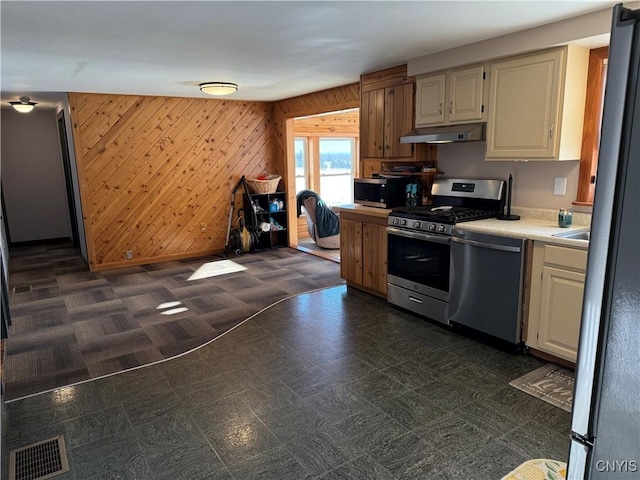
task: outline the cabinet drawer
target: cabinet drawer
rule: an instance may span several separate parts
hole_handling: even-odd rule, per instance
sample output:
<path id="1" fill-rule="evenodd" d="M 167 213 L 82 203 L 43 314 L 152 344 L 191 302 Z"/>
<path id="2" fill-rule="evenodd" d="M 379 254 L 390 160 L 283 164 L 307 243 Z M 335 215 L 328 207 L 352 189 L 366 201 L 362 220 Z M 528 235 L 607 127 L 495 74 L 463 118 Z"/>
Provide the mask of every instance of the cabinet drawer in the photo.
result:
<path id="1" fill-rule="evenodd" d="M 588 252 L 586 250 L 582 250 L 554 245 L 545 245 L 544 258 L 544 265 L 555 265 L 573 269 L 578 271 L 585 272 L 587 263 L 587 256 Z"/>

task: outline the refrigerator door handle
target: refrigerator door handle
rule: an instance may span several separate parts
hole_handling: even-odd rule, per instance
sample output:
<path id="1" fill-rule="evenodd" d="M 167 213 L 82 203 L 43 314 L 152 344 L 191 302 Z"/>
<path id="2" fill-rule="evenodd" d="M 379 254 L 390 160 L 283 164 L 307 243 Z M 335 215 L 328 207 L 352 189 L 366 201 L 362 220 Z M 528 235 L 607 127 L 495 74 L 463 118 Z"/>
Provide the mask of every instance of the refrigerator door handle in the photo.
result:
<path id="1" fill-rule="evenodd" d="M 591 449 L 587 446 L 583 444 L 572 435 L 571 440 L 568 467 L 566 479 L 582 479 L 586 478 L 588 457 L 589 453 Z"/>
<path id="2" fill-rule="evenodd" d="M 590 438 L 585 437 L 576 432 L 572 432 L 571 437 L 572 441 L 575 441 L 581 444 L 587 448 L 592 448 L 594 445 L 593 440 Z"/>

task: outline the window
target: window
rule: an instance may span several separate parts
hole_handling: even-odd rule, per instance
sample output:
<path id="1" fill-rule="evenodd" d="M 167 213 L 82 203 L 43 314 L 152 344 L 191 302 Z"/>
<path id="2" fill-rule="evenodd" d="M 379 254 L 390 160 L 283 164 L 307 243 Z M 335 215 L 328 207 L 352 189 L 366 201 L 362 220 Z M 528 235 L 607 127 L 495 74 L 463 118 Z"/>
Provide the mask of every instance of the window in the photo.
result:
<path id="1" fill-rule="evenodd" d="M 323 199 L 329 205 L 350 204 L 353 200 L 353 179 L 355 158 L 355 140 L 352 138 L 341 139 L 333 138 L 319 138 L 319 145 L 320 171 L 320 194 Z"/>
<path id="2" fill-rule="evenodd" d="M 302 138 L 296 137 L 294 141 L 295 163 L 295 173 L 296 193 L 309 188 L 307 142 L 307 138 Z"/>
<path id="3" fill-rule="evenodd" d="M 356 138 L 295 137 L 295 147 L 294 145 L 296 165 L 296 194 L 305 188 L 317 192 L 328 205 L 350 204 L 353 200 L 353 182 L 356 153 Z M 313 158 L 319 158 L 319 162 L 314 162 Z"/>

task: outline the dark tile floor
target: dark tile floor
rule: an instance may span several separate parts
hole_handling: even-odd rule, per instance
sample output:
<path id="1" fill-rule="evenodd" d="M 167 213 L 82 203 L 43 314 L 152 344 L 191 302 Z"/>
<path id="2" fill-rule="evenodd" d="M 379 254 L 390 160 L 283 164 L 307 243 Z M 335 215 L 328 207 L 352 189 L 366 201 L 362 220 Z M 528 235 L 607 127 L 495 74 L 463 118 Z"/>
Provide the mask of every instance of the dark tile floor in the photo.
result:
<path id="1" fill-rule="evenodd" d="M 5 381 L 7 399 L 12 399 L 169 358 L 206 343 L 272 303 L 292 295 L 342 283 L 336 263 L 289 248 L 276 249 L 229 259 L 247 268 L 241 272 L 190 281 L 189 277 L 203 264 L 221 259 L 212 256 L 90 273 L 86 264 L 68 242 L 25 246 L 11 249 L 10 289 L 28 287 L 31 291 L 10 294 L 10 307 L 13 321 L 7 342 Z M 169 316 L 160 306 L 167 302 L 177 302 L 185 311 Z"/>
<path id="2" fill-rule="evenodd" d="M 60 479 L 279 479 L 498 479 L 527 459 L 543 457 L 567 461 L 570 414 L 508 386 L 509 381 L 544 364 L 533 357 L 506 353 L 396 309 L 380 299 L 340 286 L 298 296 L 273 306 L 203 348 L 176 359 L 5 404 L 8 450 L 63 433 L 72 470 Z"/>

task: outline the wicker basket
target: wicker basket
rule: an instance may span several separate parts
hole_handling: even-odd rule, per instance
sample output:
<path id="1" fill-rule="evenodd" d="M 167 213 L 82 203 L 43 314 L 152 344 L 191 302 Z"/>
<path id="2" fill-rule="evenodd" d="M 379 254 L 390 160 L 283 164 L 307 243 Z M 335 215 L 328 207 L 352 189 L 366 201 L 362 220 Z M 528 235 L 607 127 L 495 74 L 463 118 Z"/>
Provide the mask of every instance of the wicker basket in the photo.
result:
<path id="1" fill-rule="evenodd" d="M 271 193 L 275 193 L 277 189 L 281 176 L 277 175 L 267 175 L 265 180 L 262 180 L 254 178 L 247 178 L 246 181 L 248 185 L 254 192 L 258 194 Z"/>

